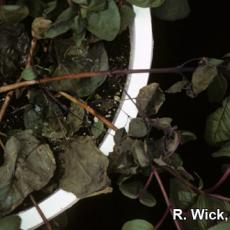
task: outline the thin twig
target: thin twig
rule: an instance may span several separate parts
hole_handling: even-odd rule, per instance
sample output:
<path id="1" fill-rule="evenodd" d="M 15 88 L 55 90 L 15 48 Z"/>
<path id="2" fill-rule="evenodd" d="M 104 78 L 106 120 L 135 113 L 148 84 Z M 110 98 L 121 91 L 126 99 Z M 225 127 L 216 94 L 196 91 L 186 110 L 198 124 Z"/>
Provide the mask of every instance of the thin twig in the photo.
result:
<path id="1" fill-rule="evenodd" d="M 4 152 L 5 149 L 5 146 L 2 140 L 1 139 L 0 137 L 0 146 Z"/>
<path id="2" fill-rule="evenodd" d="M 159 174 L 158 173 L 155 167 L 153 169 L 155 177 L 161 190 L 162 194 L 164 198 L 168 208 L 170 209 L 170 212 L 173 216 L 172 205 L 170 201 L 166 191 L 163 184 Z M 175 225 L 177 229 L 177 230 L 181 230 L 181 228 L 178 221 L 176 220 L 174 220 Z"/>
<path id="3" fill-rule="evenodd" d="M 144 69 L 132 69 L 134 70 L 126 69 L 121 70 L 105 71 L 89 72 L 85 72 L 74 74 L 68 74 L 60 76 L 44 78 L 40 80 L 35 80 L 25 81 L 17 83 L 15 83 L 0 87 L 0 93 L 4 93 L 12 90 L 20 88 L 24 88 L 40 84 L 45 84 L 56 81 L 61 81 L 65 80 L 85 78 L 94 77 L 106 76 L 121 75 L 131 74 L 146 73 L 153 73 L 158 74 L 162 73 L 166 74 L 184 72 L 190 72 L 194 70 L 194 68 L 183 68 L 181 69 L 177 67 L 172 67 L 170 68 L 164 68 Z"/>
<path id="4" fill-rule="evenodd" d="M 159 221 L 154 227 L 154 230 L 158 230 L 160 228 L 167 216 L 170 211 L 170 209 L 171 208 L 167 207 L 164 213 L 163 214 L 163 215 Z"/>
<path id="5" fill-rule="evenodd" d="M 59 92 L 59 94 L 72 102 L 78 105 L 85 110 L 91 114 L 96 117 L 104 123 L 107 127 L 112 129 L 116 131 L 117 129 L 118 128 L 114 126 L 113 123 L 108 120 L 103 116 L 99 114 L 92 108 L 84 102 L 82 102 L 76 98 L 64 92 Z"/>
<path id="6" fill-rule="evenodd" d="M 204 190 L 205 192 L 210 193 L 211 193 L 217 190 L 228 178 L 230 174 L 230 165 L 226 170 L 222 176 L 214 186 L 210 188 Z"/>
<path id="7" fill-rule="evenodd" d="M 37 43 L 37 39 L 36 38 L 32 38 L 31 43 L 30 49 L 28 55 L 26 63 L 26 67 L 30 67 L 31 66 L 33 61 L 33 57 L 36 47 Z"/>
<path id="8" fill-rule="evenodd" d="M 29 195 L 29 197 L 35 207 L 42 219 L 46 226 L 48 230 L 52 230 L 52 226 L 51 225 L 47 219 L 39 206 L 32 195 Z"/>
<path id="9" fill-rule="evenodd" d="M 228 197 L 223 196 L 218 194 L 206 194 L 209 196 L 216 199 L 224 201 L 230 202 L 230 198 Z"/>

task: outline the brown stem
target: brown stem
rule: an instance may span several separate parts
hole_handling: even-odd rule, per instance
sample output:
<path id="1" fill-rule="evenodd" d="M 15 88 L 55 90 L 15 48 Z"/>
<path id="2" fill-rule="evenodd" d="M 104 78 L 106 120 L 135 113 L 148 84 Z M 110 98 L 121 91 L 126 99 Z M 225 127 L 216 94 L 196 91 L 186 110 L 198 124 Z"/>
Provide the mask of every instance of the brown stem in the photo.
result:
<path id="1" fill-rule="evenodd" d="M 163 184 L 159 174 L 158 173 L 155 167 L 152 169 L 154 170 L 154 174 L 160 188 L 166 203 L 168 208 L 170 209 L 170 212 L 173 216 L 172 205 L 170 201 L 166 191 Z M 175 225 L 177 229 L 177 230 L 181 230 L 181 228 L 178 221 L 176 220 L 174 220 Z"/>
<path id="2" fill-rule="evenodd" d="M 230 198 L 228 197 L 223 196 L 218 194 L 206 194 L 209 196 L 219 200 L 230 202 Z"/>
<path id="3" fill-rule="evenodd" d="M 7 93 L 4 99 L 4 101 L 1 107 L 0 112 L 0 121 L 1 123 L 5 114 L 9 104 L 14 93 L 14 91 L 11 91 Z"/>
<path id="4" fill-rule="evenodd" d="M 103 116 L 99 114 L 92 108 L 84 102 L 82 102 L 76 98 L 64 92 L 59 92 L 59 94 L 72 102 L 78 105 L 85 110 L 90 113 L 94 116 L 98 118 L 100 120 L 109 128 L 114 129 L 112 130 L 117 130 L 117 127 L 116 127 L 108 120 Z"/>
<path id="5" fill-rule="evenodd" d="M 30 49 L 27 59 L 26 63 L 26 67 L 30 67 L 31 66 L 33 61 L 33 57 L 36 47 L 37 43 L 37 39 L 36 38 L 32 38 L 31 43 Z"/>
<path id="6" fill-rule="evenodd" d="M 39 84 L 46 84 L 55 81 L 60 81 L 65 80 L 76 79 L 94 77 L 104 76 L 123 75 L 129 74 L 148 73 L 153 73 L 158 74 L 162 73 L 167 74 L 171 73 L 190 72 L 194 70 L 194 68 L 185 68 L 171 67 L 169 68 L 164 68 L 144 69 L 132 69 L 134 70 L 126 69 L 122 70 L 104 71 L 90 72 L 86 72 L 74 74 L 69 74 L 60 76 L 44 78 L 40 80 L 36 80 L 24 81 L 19 83 L 15 83 L 0 87 L 0 93 L 2 93 L 10 91 L 19 88 L 23 88 Z"/>
<path id="7" fill-rule="evenodd" d="M 52 230 L 52 226 L 51 225 L 45 216 L 41 209 L 38 205 L 33 196 L 31 195 L 29 195 L 30 199 L 38 212 L 46 226 L 48 230 Z"/>

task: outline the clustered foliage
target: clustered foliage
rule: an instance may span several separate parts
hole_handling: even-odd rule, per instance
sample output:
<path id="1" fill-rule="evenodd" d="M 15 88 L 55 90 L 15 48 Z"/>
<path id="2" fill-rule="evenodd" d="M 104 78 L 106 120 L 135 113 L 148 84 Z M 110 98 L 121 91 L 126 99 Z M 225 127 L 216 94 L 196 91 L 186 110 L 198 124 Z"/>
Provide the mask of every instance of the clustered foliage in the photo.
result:
<path id="1" fill-rule="evenodd" d="M 172 125 L 173 121 L 170 117 L 158 117 L 157 113 L 165 101 L 165 93 L 170 94 L 180 93 L 184 90 L 188 96 L 192 98 L 199 97 L 199 94 L 206 93 L 211 104 L 217 108 L 207 117 L 204 138 L 209 145 L 214 147 L 218 150 L 213 153 L 213 157 L 230 157 L 229 140 L 230 142 L 230 130 L 229 126 L 230 116 L 230 107 L 228 86 L 229 78 L 229 53 L 221 59 L 215 59 L 203 58 L 193 73 L 191 80 L 186 77 L 174 84 L 164 92 L 160 88 L 158 83 L 153 83 L 141 89 L 136 101 L 137 108 L 139 109 L 139 117 L 131 121 L 127 133 L 123 128 L 117 131 L 115 137 L 115 145 L 113 153 L 110 156 L 110 170 L 119 174 L 120 178 L 118 183 L 120 191 L 126 196 L 132 199 L 137 199 L 143 204 L 149 207 L 154 207 L 157 202 L 150 187 L 150 183 L 156 175 L 155 170 L 163 174 L 167 173 L 174 177 L 170 180 L 169 193 L 169 198 L 172 203 L 170 209 L 174 207 L 182 209 L 188 220 L 179 222 L 183 229 L 214 230 L 221 230 L 230 228 L 229 216 L 230 212 L 230 205 L 229 198 L 225 197 L 217 196 L 213 194 L 225 181 L 230 173 L 230 169 L 227 159 L 224 167 L 226 170 L 224 175 L 216 185 L 209 189 L 205 189 L 203 179 L 194 172 L 190 173 L 183 167 L 183 162 L 178 153 L 180 146 L 197 139 L 196 135 L 190 131 L 180 130 L 177 126 Z M 206 209 L 211 212 L 219 209 L 225 213 L 226 220 L 219 223 L 209 220 L 193 220 L 189 217 L 190 209 Z M 122 230 L 145 229 L 154 229 L 153 225 L 144 220 L 133 220 L 124 224 Z"/>

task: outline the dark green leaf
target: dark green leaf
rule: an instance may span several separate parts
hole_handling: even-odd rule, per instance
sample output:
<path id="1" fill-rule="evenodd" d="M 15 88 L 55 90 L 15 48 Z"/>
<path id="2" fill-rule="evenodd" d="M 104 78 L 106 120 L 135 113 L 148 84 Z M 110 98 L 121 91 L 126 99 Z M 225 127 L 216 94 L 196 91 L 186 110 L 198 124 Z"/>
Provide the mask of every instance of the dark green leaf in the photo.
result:
<path id="1" fill-rule="evenodd" d="M 181 143 L 182 144 L 184 144 L 188 142 L 196 140 L 197 138 L 195 134 L 189 131 L 184 130 L 180 130 L 179 132 Z"/>
<path id="2" fill-rule="evenodd" d="M 157 113 L 164 102 L 165 100 L 165 96 L 163 92 L 160 88 L 158 83 L 153 83 L 144 87 L 140 90 L 136 100 L 136 104 L 138 109 L 140 113 L 145 114 L 148 116 L 151 116 L 156 114 Z"/>
<path id="3" fill-rule="evenodd" d="M 151 7 L 155 8 L 160 6 L 166 1 L 164 0 L 127 0 L 133 5 L 135 5 L 141 7 Z"/>
<path id="4" fill-rule="evenodd" d="M 73 7 L 69 7 L 60 14 L 56 20 L 53 25 L 51 25 L 47 31 L 44 34 L 46 38 L 54 38 L 64 33 L 65 33 L 70 30 L 74 22 L 74 18 L 76 15 L 75 9 Z"/>
<path id="5" fill-rule="evenodd" d="M 209 100 L 212 103 L 218 103 L 222 101 L 227 91 L 228 85 L 228 83 L 226 79 L 223 75 L 217 75 L 208 87 L 207 91 Z"/>
<path id="6" fill-rule="evenodd" d="M 17 23 L 21 21 L 29 15 L 29 9 L 24 5 L 4 5 L 0 6 L 0 23 L 1 21 L 4 22 Z"/>
<path id="7" fill-rule="evenodd" d="M 73 140 L 66 146 L 61 158 L 64 163 L 63 166 L 65 170 L 64 174 L 60 180 L 60 187 L 66 190 L 75 194 L 78 198 L 82 198 L 91 195 L 91 194 L 106 188 L 109 184 L 109 178 L 107 177 L 107 173 L 108 161 L 107 157 L 102 154 L 90 137 L 78 137 Z"/>
<path id="8" fill-rule="evenodd" d="M 153 225 L 145 220 L 141 219 L 133 219 L 135 220 L 128 221 L 122 226 L 122 230 L 154 230 L 154 229 Z"/>
<path id="9" fill-rule="evenodd" d="M 172 119 L 173 118 L 168 117 L 165 117 L 161 118 L 151 119 L 149 122 L 151 125 L 153 127 L 160 130 L 165 130 L 171 127 Z"/>
<path id="10" fill-rule="evenodd" d="M 209 230 L 229 230 L 230 228 L 230 222 L 222 222 L 208 229 Z"/>
<path id="11" fill-rule="evenodd" d="M 230 142 L 228 142 L 222 146 L 221 147 L 218 151 L 212 154 L 213 157 L 230 157 Z"/>
<path id="12" fill-rule="evenodd" d="M 217 66 L 223 62 L 222 60 L 216 59 L 211 59 L 207 60 L 207 63 L 203 63 L 197 67 L 193 74 L 192 79 L 192 88 L 195 95 L 197 95 L 207 89 L 208 87 L 214 79 L 218 75 Z"/>
<path id="13" fill-rule="evenodd" d="M 106 9 L 107 5 L 108 2 L 105 0 L 89 0 L 89 3 L 87 7 L 88 12 L 95 12 L 102 11 Z"/>
<path id="14" fill-rule="evenodd" d="M 160 7 L 153 9 L 153 15 L 163 20 L 170 21 L 174 21 L 178 20 L 183 19 L 188 16 L 190 12 L 190 8 L 187 0 L 165 0 L 165 1 Z"/>
<path id="15" fill-rule="evenodd" d="M 71 0 L 75 3 L 81 5 L 82 4 L 87 5 L 88 4 L 88 0 Z"/>
<path id="16" fill-rule="evenodd" d="M 120 28 L 120 32 L 124 31 L 125 30 L 130 26 L 134 19 L 135 15 L 135 14 L 132 7 L 127 5 L 122 5 L 120 9 L 121 24 Z"/>
<path id="17" fill-rule="evenodd" d="M 95 35 L 99 38 L 104 40 L 111 41 L 116 37 L 120 30 L 120 15 L 119 10 L 116 4 L 113 0 L 109 0 L 108 7 L 108 8 L 102 11 L 90 13 L 87 18 L 88 22 L 88 24 L 87 28 L 91 33 Z"/>
<path id="18" fill-rule="evenodd" d="M 31 17 L 35 18 L 41 16 L 44 8 L 44 2 L 43 4 L 42 0 L 35 0 L 37 1 L 31 0 L 25 0 L 25 2 L 29 9 L 29 13 Z"/>
<path id="19" fill-rule="evenodd" d="M 178 93 L 182 92 L 183 89 L 185 89 L 185 87 L 188 83 L 188 81 L 186 80 L 181 80 L 183 81 L 179 81 L 174 84 L 168 89 L 167 88 L 166 93 Z"/>
<path id="20" fill-rule="evenodd" d="M 21 74 L 21 78 L 25 80 L 33 80 L 37 78 L 36 74 L 35 74 L 32 66 L 28 66 L 30 67 L 27 67 L 23 70 Z"/>
<path id="21" fill-rule="evenodd" d="M 7 142 L 5 148 L 5 159 L 4 163 L 0 168 L 0 211 L 1 215 L 7 214 L 16 208 L 31 192 L 39 190 L 45 186 L 53 176 L 56 166 L 55 160 L 52 152 L 49 145 L 41 143 L 40 141 L 35 138 L 30 130 L 20 131 L 21 130 L 14 132 L 14 136 L 11 137 Z"/>
<path id="22" fill-rule="evenodd" d="M 0 229 L 3 230 L 20 230 L 20 225 L 21 221 L 20 217 L 15 215 L 16 216 L 11 216 L 5 217 L 1 219 L 0 220 Z"/>
<path id="23" fill-rule="evenodd" d="M 129 125 L 129 128 L 128 135 L 132 137 L 140 138 L 145 137 L 148 133 L 148 128 L 146 124 L 143 119 L 139 118 L 135 118 L 133 119 L 132 119 Z"/>
<path id="24" fill-rule="evenodd" d="M 208 143 L 212 145 L 216 145 L 230 140 L 230 99 L 226 98 L 223 102 L 222 106 L 220 107 L 210 115 L 208 117 L 206 123 L 205 138 Z"/>

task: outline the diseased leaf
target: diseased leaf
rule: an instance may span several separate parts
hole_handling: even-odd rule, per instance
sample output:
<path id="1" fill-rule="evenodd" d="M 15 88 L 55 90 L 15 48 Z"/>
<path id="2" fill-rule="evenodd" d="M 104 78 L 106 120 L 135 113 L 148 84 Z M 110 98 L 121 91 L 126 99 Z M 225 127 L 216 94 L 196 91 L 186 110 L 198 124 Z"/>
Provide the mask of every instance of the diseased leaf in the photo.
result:
<path id="1" fill-rule="evenodd" d="M 87 28 L 91 33 L 95 35 L 99 38 L 104 40 L 111 41 L 117 36 L 120 30 L 120 22 L 121 22 L 119 10 L 114 0 L 109 0 L 108 4 L 108 8 L 102 11 L 95 12 L 91 12 L 88 16 L 87 18 L 88 22 Z"/>
<path id="2" fill-rule="evenodd" d="M 48 144 L 43 144 L 35 138 L 30 130 L 20 131 L 21 130 L 14 132 L 14 136 L 11 137 L 7 142 L 5 148 L 5 159 L 4 163 L 0 168 L 0 215 L 4 215 L 9 213 L 15 209 L 31 192 L 39 190 L 45 186 L 53 176 L 56 166 L 55 160 L 52 152 Z"/>
<path id="3" fill-rule="evenodd" d="M 153 83 L 144 87 L 140 90 L 136 100 L 136 104 L 139 111 L 139 112 L 149 116 L 155 115 L 157 113 L 164 102 L 165 100 L 165 96 L 163 92 L 160 88 L 158 83 Z"/>
<path id="4" fill-rule="evenodd" d="M 135 15 L 135 14 L 132 7 L 127 5 L 125 5 L 123 4 L 120 9 L 121 24 L 120 28 L 120 32 L 124 31 L 125 30 L 130 26 L 134 19 Z"/>
<path id="5" fill-rule="evenodd" d="M 221 102 L 224 98 L 225 95 L 227 91 L 228 85 L 228 83 L 226 79 L 223 75 L 217 75 L 208 87 L 207 91 L 209 100 L 209 102 L 213 103 L 217 103 Z"/>
<path id="6" fill-rule="evenodd" d="M 185 87 L 189 82 L 186 80 L 181 80 L 183 81 L 179 81 L 174 84 L 168 89 L 164 92 L 169 93 L 178 93 L 182 92 L 183 89 L 185 89 Z"/>
<path id="7" fill-rule="evenodd" d="M 0 8 L 0 22 L 4 22 L 17 23 L 21 21 L 29 15 L 29 9 L 24 5 L 1 5 Z"/>
<path id="8" fill-rule="evenodd" d="M 205 136 L 206 141 L 211 145 L 217 145 L 230 140 L 230 99 L 226 98 L 223 102 L 222 106 L 218 108 L 218 109 L 208 116 L 206 123 Z"/>
<path id="9" fill-rule="evenodd" d="M 168 21 L 174 21 L 178 20 L 183 19 L 188 16 L 190 12 L 190 8 L 189 4 L 187 0 L 165 0 L 163 4 L 160 7 L 153 9 L 153 15 L 159 18 L 160 19 Z"/>
<path id="10" fill-rule="evenodd" d="M 100 43 L 95 45 L 87 52 L 79 55 L 78 53 L 70 55 L 61 63 L 59 65 L 55 71 L 53 75 L 59 75 L 75 73 L 90 71 L 99 71 L 108 70 L 108 57 L 103 45 Z M 66 91 L 72 93 L 81 97 L 85 97 L 90 95 L 105 81 L 106 77 L 102 76 L 93 77 L 82 79 L 77 79 L 61 81 L 54 82 L 50 84 L 51 89 L 58 91 Z"/>
<path id="11" fill-rule="evenodd" d="M 143 119 L 139 118 L 136 118 L 132 119 L 129 125 L 129 128 L 128 135 L 132 137 L 140 138 L 145 137 L 148 133 L 148 129 L 147 125 L 144 121 Z"/>
<path id="12" fill-rule="evenodd" d="M 109 184 L 109 179 L 107 175 L 108 160 L 107 157 L 102 154 L 90 137 L 77 137 L 71 141 L 67 146 L 64 146 L 64 151 L 61 157 L 62 161 L 64 162 L 63 166 L 65 170 L 64 174 L 60 180 L 60 187 L 67 191 L 74 193 L 78 198 L 83 198 L 101 190 L 105 189 Z"/>
<path id="13" fill-rule="evenodd" d="M 213 157 L 230 157 L 230 142 L 228 142 L 222 146 L 221 147 L 220 149 L 212 154 Z"/>
<path id="14" fill-rule="evenodd" d="M 204 63 L 198 66 L 194 72 L 192 78 L 192 88 L 195 95 L 197 95 L 207 89 L 208 87 L 214 79 L 218 75 L 217 66 L 223 62 L 222 60 L 214 59 L 211 59 L 207 60 L 207 63 Z"/>
<path id="15" fill-rule="evenodd" d="M 36 17 L 32 23 L 32 36 L 38 39 L 40 39 L 44 38 L 44 35 L 51 25 L 52 23 L 52 21 L 44 18 L 42 17 L 37 17 L 37 19 Z"/>
<path id="16" fill-rule="evenodd" d="M 13 215 L 15 216 L 8 216 L 1 219 L 0 220 L 0 229 L 3 230 L 20 230 L 20 228 L 21 220 L 19 216 Z"/>
<path id="17" fill-rule="evenodd" d="M 122 226 L 122 230 L 154 230 L 154 228 L 152 224 L 145 220 L 141 219 L 133 219 L 135 220 L 128 221 Z"/>
<path id="18" fill-rule="evenodd" d="M 135 5 L 141 7 L 151 7 L 155 8 L 160 6 L 166 1 L 164 0 L 127 0 L 133 5 Z"/>
<path id="19" fill-rule="evenodd" d="M 27 67 L 23 70 L 21 74 L 21 78 L 25 80 L 33 80 L 37 78 L 36 74 L 35 74 L 32 66 L 28 66 L 30 67 Z"/>
<path id="20" fill-rule="evenodd" d="M 196 140 L 197 138 L 195 134 L 189 131 L 184 130 L 180 130 L 179 132 L 181 144 L 184 144 L 188 142 Z"/>
<path id="21" fill-rule="evenodd" d="M 71 103 L 71 104 L 67 118 L 65 123 L 67 127 L 67 135 L 70 136 L 71 136 L 80 129 L 81 126 L 84 118 L 84 110 L 77 105 L 73 103 Z"/>

